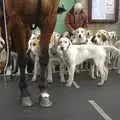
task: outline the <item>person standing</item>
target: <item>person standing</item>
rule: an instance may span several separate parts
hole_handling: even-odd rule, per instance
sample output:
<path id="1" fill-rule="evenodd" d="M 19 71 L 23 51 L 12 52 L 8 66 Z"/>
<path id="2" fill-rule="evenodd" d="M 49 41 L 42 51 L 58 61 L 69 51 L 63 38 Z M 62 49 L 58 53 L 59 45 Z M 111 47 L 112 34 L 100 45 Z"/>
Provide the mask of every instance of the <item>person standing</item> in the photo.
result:
<path id="1" fill-rule="evenodd" d="M 69 32 L 71 33 L 72 32 L 76 29 L 80 27 L 85 28 L 89 27 L 88 26 L 88 16 L 85 10 L 84 9 L 83 5 L 79 2 L 78 2 L 73 5 L 73 6 L 68 12 L 65 17 L 65 24 L 68 31 Z"/>

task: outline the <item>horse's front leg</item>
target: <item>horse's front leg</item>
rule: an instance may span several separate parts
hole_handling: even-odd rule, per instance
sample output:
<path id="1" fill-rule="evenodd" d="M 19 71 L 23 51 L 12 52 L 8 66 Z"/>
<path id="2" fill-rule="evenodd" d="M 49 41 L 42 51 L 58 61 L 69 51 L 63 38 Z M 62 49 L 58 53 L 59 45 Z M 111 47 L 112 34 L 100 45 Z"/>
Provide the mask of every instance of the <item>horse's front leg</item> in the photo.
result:
<path id="1" fill-rule="evenodd" d="M 26 43 L 27 37 L 26 28 L 22 21 L 20 17 L 16 15 L 11 16 L 12 18 L 10 20 L 11 23 L 12 21 L 11 32 L 12 40 L 16 50 L 18 54 L 18 65 L 20 69 L 20 79 L 19 83 L 20 93 L 20 101 L 22 106 L 30 106 L 32 105 L 32 101 L 29 93 L 27 89 L 27 84 L 25 78 L 25 69 L 27 60 L 26 51 L 27 44 Z"/>
<path id="2" fill-rule="evenodd" d="M 47 74 L 47 68 L 49 60 L 49 43 L 54 29 L 56 21 L 56 16 L 48 16 L 44 21 L 42 24 L 41 31 L 40 46 L 41 46 L 40 59 L 40 67 L 41 69 L 40 73 L 41 77 L 39 81 L 40 98 L 40 105 L 44 107 L 47 107 L 52 106 L 52 102 L 50 101 L 48 91 L 47 93 L 48 84 L 47 77 L 46 72 Z"/>
<path id="3" fill-rule="evenodd" d="M 22 51 L 18 53 L 18 64 L 20 68 L 20 79 L 19 86 L 21 94 L 20 99 L 21 105 L 24 107 L 29 106 L 27 107 L 32 106 L 32 101 L 29 93 L 27 89 L 27 84 L 25 78 L 25 72 L 26 62 L 27 58 L 26 60 L 26 55 L 25 51 Z"/>

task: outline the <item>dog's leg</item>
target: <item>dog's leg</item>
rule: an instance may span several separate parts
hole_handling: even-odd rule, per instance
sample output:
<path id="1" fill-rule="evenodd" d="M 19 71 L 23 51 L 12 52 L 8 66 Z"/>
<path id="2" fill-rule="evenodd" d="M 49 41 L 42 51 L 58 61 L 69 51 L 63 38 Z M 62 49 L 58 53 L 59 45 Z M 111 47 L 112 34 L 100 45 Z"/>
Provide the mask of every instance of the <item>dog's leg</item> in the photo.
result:
<path id="1" fill-rule="evenodd" d="M 68 69 L 69 76 L 66 84 L 67 87 L 71 87 L 72 84 L 74 80 L 74 75 L 75 69 L 75 65 L 71 65 Z M 74 81 L 74 83 L 75 83 L 75 82 Z"/>
<path id="2" fill-rule="evenodd" d="M 64 83 L 65 82 L 64 73 L 64 64 L 62 63 L 60 63 L 60 82 Z"/>
<path id="3" fill-rule="evenodd" d="M 106 75 L 107 77 L 105 70 L 104 64 L 102 65 L 98 65 L 98 68 L 100 72 L 101 77 L 101 81 L 97 83 L 98 86 L 102 86 L 103 85 L 105 80 L 106 80 Z"/>
<path id="4" fill-rule="evenodd" d="M 18 71 L 18 54 L 14 52 L 11 52 L 12 59 L 13 61 L 13 65 L 12 74 L 16 74 Z"/>
<path id="5" fill-rule="evenodd" d="M 6 76 L 11 76 L 12 74 L 12 65 L 8 65 L 6 73 Z"/>
<path id="6" fill-rule="evenodd" d="M 80 73 L 80 65 L 77 65 L 76 68 L 75 72 L 78 74 Z"/>
<path id="7" fill-rule="evenodd" d="M 80 88 L 80 86 L 74 81 L 73 80 L 73 84 L 76 88 Z"/>
<path id="8" fill-rule="evenodd" d="M 107 67 L 104 66 L 105 76 L 105 81 L 109 80 L 108 79 L 108 72 L 109 72 Z"/>
<path id="9" fill-rule="evenodd" d="M 47 79 L 49 83 L 52 83 L 53 82 L 52 75 L 52 61 L 53 60 L 49 59 L 48 68 L 48 72 Z"/>
<path id="10" fill-rule="evenodd" d="M 117 73 L 120 74 L 120 69 L 119 70 L 118 68 Z"/>
<path id="11" fill-rule="evenodd" d="M 93 81 L 94 80 L 96 79 L 95 74 L 95 65 L 94 64 L 90 66 L 90 70 L 89 74 Z"/>
<path id="12" fill-rule="evenodd" d="M 40 67 L 39 62 L 39 56 L 37 54 L 35 57 L 34 70 L 32 80 L 32 82 L 35 82 L 37 79 L 38 71 L 39 65 Z"/>

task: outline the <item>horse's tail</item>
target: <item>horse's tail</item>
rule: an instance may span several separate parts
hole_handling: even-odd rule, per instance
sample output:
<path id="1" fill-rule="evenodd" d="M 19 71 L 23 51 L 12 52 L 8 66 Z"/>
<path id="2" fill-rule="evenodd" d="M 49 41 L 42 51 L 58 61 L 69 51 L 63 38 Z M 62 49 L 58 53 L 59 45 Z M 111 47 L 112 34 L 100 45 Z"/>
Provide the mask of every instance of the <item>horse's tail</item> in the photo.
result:
<path id="1" fill-rule="evenodd" d="M 120 50 L 113 46 L 104 46 L 105 51 L 106 49 L 107 56 L 107 60 L 106 58 L 107 66 L 109 64 L 113 66 L 111 67 L 120 67 Z"/>
<path id="2" fill-rule="evenodd" d="M 59 14 L 61 14 L 67 10 L 63 7 L 58 7 L 57 12 Z"/>

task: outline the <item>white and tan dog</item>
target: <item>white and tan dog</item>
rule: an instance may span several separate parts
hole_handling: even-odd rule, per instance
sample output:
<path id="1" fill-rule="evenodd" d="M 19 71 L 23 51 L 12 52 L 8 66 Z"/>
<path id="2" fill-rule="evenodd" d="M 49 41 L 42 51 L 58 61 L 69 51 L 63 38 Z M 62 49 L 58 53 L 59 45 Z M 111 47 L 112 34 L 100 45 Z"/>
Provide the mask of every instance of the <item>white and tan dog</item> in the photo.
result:
<path id="1" fill-rule="evenodd" d="M 63 68 L 63 64 L 61 64 L 61 61 L 59 57 L 56 53 L 56 45 L 58 38 L 59 40 L 60 34 L 55 32 L 54 32 L 51 38 L 49 46 L 49 56 L 50 60 L 49 58 L 48 69 L 48 74 L 47 78 L 48 82 L 53 82 L 52 72 L 53 74 L 52 68 L 54 63 L 57 62 L 59 65 L 60 63 L 60 77 L 61 75 L 60 79 L 61 77 L 60 81 L 62 82 L 66 82 L 64 80 Z M 34 64 L 34 69 L 33 74 L 32 81 L 36 81 L 37 80 L 37 76 L 40 75 L 40 70 L 39 57 L 40 49 L 40 45 L 39 43 L 40 39 L 37 39 L 37 37 L 33 35 L 29 41 L 28 44 L 28 49 L 27 51 L 31 52 L 33 54 L 32 58 L 33 56 Z"/>
<path id="2" fill-rule="evenodd" d="M 112 32 L 108 32 L 109 36 L 109 40 L 111 45 L 112 45 L 118 40 L 117 35 L 118 34 L 114 31 L 110 31 Z"/>
<path id="3" fill-rule="evenodd" d="M 108 31 L 104 30 L 100 29 L 102 30 L 98 30 L 95 35 L 93 39 L 92 38 L 92 42 L 98 45 L 109 45 L 110 44 Z"/>
<path id="4" fill-rule="evenodd" d="M 108 74 L 108 70 L 105 66 L 104 63 L 105 65 L 106 56 L 106 52 L 103 46 L 83 44 L 84 45 L 72 45 L 71 41 L 68 38 L 64 37 L 65 38 L 60 38 L 58 43 L 58 47 L 57 49 L 59 54 L 66 64 L 68 68 L 69 77 L 67 82 L 66 86 L 70 87 L 74 81 L 74 74 L 76 65 L 78 65 L 82 63 L 86 60 L 88 59 L 92 59 L 97 67 L 101 75 L 101 80 L 98 84 L 99 86 L 103 85 L 105 80 L 107 80 Z"/>
<path id="5" fill-rule="evenodd" d="M 81 44 L 86 43 L 86 39 L 87 41 L 86 36 L 86 29 L 82 28 L 78 28 L 74 31 L 73 35 L 74 33 L 74 37 L 72 41 L 73 44 Z"/>

